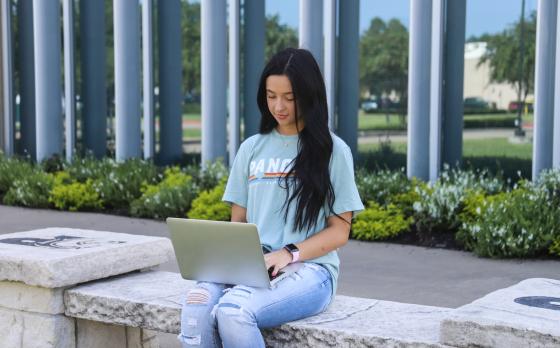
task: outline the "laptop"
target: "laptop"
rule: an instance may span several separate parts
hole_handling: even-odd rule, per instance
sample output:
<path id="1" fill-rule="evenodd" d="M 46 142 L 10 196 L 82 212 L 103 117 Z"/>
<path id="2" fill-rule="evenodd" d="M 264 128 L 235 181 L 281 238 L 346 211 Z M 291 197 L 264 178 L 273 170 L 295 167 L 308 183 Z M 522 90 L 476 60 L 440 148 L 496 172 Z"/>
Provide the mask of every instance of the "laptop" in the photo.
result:
<path id="1" fill-rule="evenodd" d="M 227 284 L 271 288 L 278 282 L 301 267 L 302 263 L 295 263 L 287 266 L 272 279 L 266 267 L 256 224 L 246 223 L 228 222 L 175 218 L 167 218 L 166 220 L 170 233 L 171 239 L 181 274 L 184 279 L 213 282 Z"/>

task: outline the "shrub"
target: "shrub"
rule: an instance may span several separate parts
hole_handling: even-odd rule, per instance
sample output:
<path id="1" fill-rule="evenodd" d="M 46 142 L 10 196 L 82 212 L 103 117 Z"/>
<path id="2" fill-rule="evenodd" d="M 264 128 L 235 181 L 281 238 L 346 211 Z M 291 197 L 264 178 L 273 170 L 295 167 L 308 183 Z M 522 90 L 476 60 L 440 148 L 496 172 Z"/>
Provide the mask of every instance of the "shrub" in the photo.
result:
<path id="1" fill-rule="evenodd" d="M 93 187 L 102 199 L 104 206 L 110 209 L 128 211 L 131 203 L 142 195 L 142 190 L 143 184 L 154 184 L 161 180 L 161 176 L 158 172 L 158 170 L 152 162 L 135 159 L 130 159 L 122 163 L 111 162 L 111 170 L 105 175 L 93 181 Z"/>
<path id="2" fill-rule="evenodd" d="M 361 198 L 363 202 L 367 202 L 374 201 L 382 205 L 389 203 L 391 197 L 401 194 L 407 193 L 410 189 L 411 183 L 407 177 L 403 169 L 398 171 L 384 170 L 377 171 L 369 174 L 365 169 L 361 169 L 356 172 L 356 184 Z"/>
<path id="3" fill-rule="evenodd" d="M 34 172 L 34 167 L 30 162 L 24 161 L 20 159 L 14 158 L 7 158 L 2 155 L 0 158 L 0 196 L 5 195 L 16 180 L 32 175 Z"/>
<path id="4" fill-rule="evenodd" d="M 98 210 L 103 207 L 102 202 L 98 194 L 95 190 L 92 184 L 92 180 L 89 179 L 84 183 L 74 181 L 67 172 L 60 172 L 55 175 L 54 185 L 50 193 L 49 201 L 57 208 L 63 210 L 77 211 L 80 210 Z"/>
<path id="5" fill-rule="evenodd" d="M 549 253 L 552 255 L 560 257 L 560 235 L 556 237 L 555 238 L 551 244 L 550 248 L 549 249 Z"/>
<path id="6" fill-rule="evenodd" d="M 490 201 L 478 220 L 464 224 L 465 233 L 469 234 L 473 241 L 473 251 L 480 256 L 497 257 L 525 257 L 543 254 L 549 251 L 554 237 L 560 235 L 560 207 L 549 203 L 547 194 L 528 183 L 522 183 L 521 186 L 508 193 L 497 195 Z"/>
<path id="7" fill-rule="evenodd" d="M 384 207 L 373 201 L 370 201 L 367 208 L 360 214 L 356 218 L 352 226 L 352 237 L 359 240 L 381 240 L 394 237 L 401 233 L 408 231 L 412 222 L 412 218 L 405 216 L 401 209 L 392 204 L 390 204 Z"/>
<path id="8" fill-rule="evenodd" d="M 231 218 L 231 207 L 226 203 L 222 201 L 222 199 L 225 189 L 226 181 L 224 177 L 221 183 L 211 190 L 202 191 L 196 199 L 192 203 L 192 207 L 187 215 L 189 218 L 205 220 L 224 221 L 229 221 Z"/>
<path id="9" fill-rule="evenodd" d="M 141 217 L 148 217 L 162 219 L 169 217 L 174 217 L 183 216 L 186 211 L 190 208 L 191 204 L 197 193 L 197 189 L 193 182 L 192 177 L 180 171 L 178 167 L 167 168 L 164 174 L 164 178 L 159 184 L 152 184 L 144 183 L 142 189 L 143 194 L 131 204 L 130 215 Z"/>
<path id="10" fill-rule="evenodd" d="M 225 166 L 221 160 L 213 162 L 208 162 L 202 168 L 198 165 L 190 165 L 185 168 L 186 173 L 192 176 L 192 177 L 200 191 L 213 189 L 215 187 L 225 178 L 229 175 L 229 169 Z"/>
<path id="11" fill-rule="evenodd" d="M 417 227 L 420 233 L 428 233 L 439 230 L 455 230 L 460 224 L 459 216 L 465 196 L 470 190 L 483 192 L 489 194 L 493 194 L 502 191 L 505 187 L 503 181 L 497 178 L 491 178 L 486 171 L 462 171 L 455 169 L 450 170 L 447 166 L 437 181 L 424 186 L 420 185 L 415 188 L 419 196 L 419 200 L 414 203 L 414 215 Z"/>
<path id="12" fill-rule="evenodd" d="M 45 208 L 49 207 L 49 195 L 53 185 L 53 176 L 38 170 L 34 170 L 29 174 L 27 174 L 14 180 L 10 188 L 4 197 L 3 203 L 7 205 L 15 205 L 38 208 Z"/>

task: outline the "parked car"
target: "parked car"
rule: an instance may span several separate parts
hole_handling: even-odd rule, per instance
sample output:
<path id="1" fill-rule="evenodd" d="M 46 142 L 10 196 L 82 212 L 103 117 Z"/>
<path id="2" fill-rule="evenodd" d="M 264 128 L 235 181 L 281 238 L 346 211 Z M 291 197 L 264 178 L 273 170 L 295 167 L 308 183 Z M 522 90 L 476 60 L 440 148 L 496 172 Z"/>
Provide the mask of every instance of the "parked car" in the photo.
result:
<path id="1" fill-rule="evenodd" d="M 474 112 L 481 111 L 485 111 L 490 110 L 490 105 L 488 102 L 483 99 L 479 97 L 469 97 L 464 99 L 464 108 L 465 112 L 470 111 Z"/>
<path id="2" fill-rule="evenodd" d="M 518 111 L 519 106 L 525 106 L 522 108 L 523 112 L 527 112 L 532 113 L 533 111 L 533 102 L 529 101 L 526 101 L 524 105 L 523 104 L 523 102 L 515 101 L 513 101 L 509 103 L 508 107 L 508 111 L 514 113 Z"/>
<path id="3" fill-rule="evenodd" d="M 372 99 L 362 102 L 361 107 L 362 110 L 367 113 L 371 113 L 378 109 L 379 107 L 377 101 L 373 99 Z"/>

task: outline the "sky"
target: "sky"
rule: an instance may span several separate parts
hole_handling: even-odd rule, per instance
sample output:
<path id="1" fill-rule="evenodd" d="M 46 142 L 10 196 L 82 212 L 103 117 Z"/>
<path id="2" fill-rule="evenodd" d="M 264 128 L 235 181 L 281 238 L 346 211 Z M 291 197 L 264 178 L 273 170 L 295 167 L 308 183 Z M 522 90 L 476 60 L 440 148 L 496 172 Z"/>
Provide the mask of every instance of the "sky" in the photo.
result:
<path id="1" fill-rule="evenodd" d="M 466 29 L 466 37 L 478 36 L 484 33 L 494 34 L 500 32 L 514 22 L 519 20 L 521 13 L 521 0 L 467 0 Z M 369 26 L 370 21 L 375 17 L 379 17 L 385 20 L 396 18 L 400 20 L 404 25 L 408 27 L 409 17 L 409 0 L 360 0 L 360 33 L 364 32 Z M 266 15 L 278 14 L 280 18 L 280 22 L 297 29 L 299 17 L 298 13 L 299 9 L 299 0 L 266 0 Z M 537 5 L 537 0 L 525 0 L 525 12 L 526 16 L 531 12 L 535 10 Z"/>

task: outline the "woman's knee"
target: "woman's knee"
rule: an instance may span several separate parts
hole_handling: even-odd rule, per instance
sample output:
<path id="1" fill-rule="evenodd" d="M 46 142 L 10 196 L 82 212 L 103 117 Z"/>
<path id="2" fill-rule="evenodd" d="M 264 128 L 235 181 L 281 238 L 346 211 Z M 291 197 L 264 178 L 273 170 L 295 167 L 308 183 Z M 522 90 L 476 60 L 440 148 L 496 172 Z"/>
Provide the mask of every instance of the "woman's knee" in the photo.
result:
<path id="1" fill-rule="evenodd" d="M 253 294 L 253 289 L 245 286 L 237 286 L 233 288 L 222 297 L 217 304 L 214 310 L 216 319 L 220 327 L 225 327 L 235 326 L 235 324 L 248 325 L 256 325 L 256 317 L 253 310 L 250 305 L 251 303 L 251 298 Z"/>

